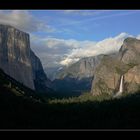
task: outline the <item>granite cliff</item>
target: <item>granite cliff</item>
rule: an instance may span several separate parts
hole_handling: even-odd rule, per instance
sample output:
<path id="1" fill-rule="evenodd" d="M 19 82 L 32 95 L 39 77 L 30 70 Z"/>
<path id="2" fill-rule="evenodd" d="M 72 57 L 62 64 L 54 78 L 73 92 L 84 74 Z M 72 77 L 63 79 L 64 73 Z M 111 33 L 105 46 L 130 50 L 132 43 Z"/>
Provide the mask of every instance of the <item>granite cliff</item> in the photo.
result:
<path id="1" fill-rule="evenodd" d="M 120 49 L 119 52 L 113 55 L 104 55 L 100 63 L 97 67 L 94 74 L 94 79 L 92 83 L 91 93 L 94 95 L 107 94 L 113 95 L 117 93 L 119 90 L 119 88 L 122 75 L 123 77 L 123 92 L 128 93 L 133 93 L 137 92 L 140 88 L 140 40 L 134 38 L 130 38 L 130 37 L 124 40 L 123 44 Z"/>
<path id="2" fill-rule="evenodd" d="M 32 51 L 30 47 L 30 41 L 29 34 L 28 34 L 17 29 L 11 26 L 7 25 L 0 25 L 0 68 L 7 74 L 19 82 L 28 87 L 34 90 L 39 90 L 38 86 L 39 87 L 43 87 L 44 90 L 48 85 L 46 84 L 50 83 L 45 74 L 41 63 L 39 59 Z"/>

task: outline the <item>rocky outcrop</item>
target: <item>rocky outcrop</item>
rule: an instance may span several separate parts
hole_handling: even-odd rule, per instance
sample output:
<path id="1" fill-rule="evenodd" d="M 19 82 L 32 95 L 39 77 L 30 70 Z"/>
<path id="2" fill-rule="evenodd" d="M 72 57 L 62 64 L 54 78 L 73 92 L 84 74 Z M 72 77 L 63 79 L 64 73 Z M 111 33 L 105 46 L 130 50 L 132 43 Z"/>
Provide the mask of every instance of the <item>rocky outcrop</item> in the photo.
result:
<path id="1" fill-rule="evenodd" d="M 79 61 L 63 69 L 57 74 L 56 79 L 64 79 L 66 77 L 74 78 L 79 80 L 83 78 L 86 78 L 93 77 L 94 72 L 96 67 L 99 63 L 101 59 L 104 56 L 102 55 L 97 55 L 99 56 L 92 57 L 88 57 L 80 59 Z"/>
<path id="2" fill-rule="evenodd" d="M 58 72 L 56 78 L 53 82 L 53 87 L 56 91 L 61 93 L 63 92 L 68 93 L 68 92 L 74 95 L 79 95 L 83 92 L 88 91 L 90 91 L 92 82 L 92 80 L 94 77 L 94 71 L 97 65 L 99 64 L 100 60 L 103 56 L 104 55 L 99 55 L 99 56 L 83 58 L 81 59 L 77 62 L 65 68 L 60 70 L 60 72 Z"/>
<path id="3" fill-rule="evenodd" d="M 30 41 L 29 34 L 28 34 L 10 26 L 6 25 L 0 25 L 0 68 L 7 74 L 19 82 L 30 88 L 35 90 L 37 86 L 36 81 L 38 81 L 40 80 L 42 84 L 47 83 L 47 78 L 43 70 L 42 65 L 38 57 L 31 51 L 30 46 Z"/>
<path id="4" fill-rule="evenodd" d="M 140 88 L 140 40 L 138 40 L 134 38 L 128 38 L 126 39 L 125 39 L 123 44 L 118 53 L 113 55 L 104 55 L 100 63 L 97 67 L 95 71 L 94 78 L 92 85 L 91 91 L 93 95 L 108 94 L 114 94 L 118 92 L 119 91 L 119 87 L 122 74 L 124 77 L 124 83 L 123 81 L 124 90 L 123 92 L 129 93 L 133 93 L 138 91 Z"/>

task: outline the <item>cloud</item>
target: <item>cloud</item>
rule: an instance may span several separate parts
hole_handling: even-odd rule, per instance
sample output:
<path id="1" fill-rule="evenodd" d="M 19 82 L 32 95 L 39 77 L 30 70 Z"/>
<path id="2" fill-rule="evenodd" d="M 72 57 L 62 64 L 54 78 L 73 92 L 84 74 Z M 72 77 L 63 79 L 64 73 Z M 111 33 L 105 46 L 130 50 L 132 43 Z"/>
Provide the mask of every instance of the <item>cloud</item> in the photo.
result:
<path id="1" fill-rule="evenodd" d="M 94 44 L 90 43 L 88 44 L 84 44 L 86 45 L 82 48 L 80 47 L 76 49 L 70 50 L 72 51 L 68 54 L 67 55 L 64 59 L 64 60 L 61 61 L 60 64 L 65 65 L 69 65 L 75 62 L 81 58 L 86 57 L 95 56 L 101 54 L 107 54 L 117 52 L 120 48 L 123 43 L 123 41 L 126 37 L 130 36 L 132 36 L 126 33 L 121 33 L 121 34 L 115 37 L 111 37 L 98 42 Z"/>
<path id="2" fill-rule="evenodd" d="M 94 56 L 101 54 L 106 54 L 116 52 L 119 50 L 122 44 L 124 39 L 130 35 L 126 33 L 122 33 L 117 36 L 114 37 L 110 37 L 98 42 L 85 40 L 86 41 L 80 41 L 72 39 L 64 40 L 66 39 L 60 39 L 56 38 L 48 37 L 43 38 L 31 35 L 31 44 L 32 48 L 35 52 L 40 58 L 42 62 L 44 67 L 50 67 L 64 65 L 69 65 L 79 60 L 80 58 Z"/>
<path id="3" fill-rule="evenodd" d="M 4 24 L 14 26 L 14 27 L 27 32 L 33 32 L 45 30 L 45 31 L 52 32 L 54 29 L 50 27 L 51 26 L 45 24 L 41 21 L 36 18 L 31 14 L 30 13 L 29 11 L 25 10 L 15 10 L 9 11 L 5 10 L 1 10 L 0 13 L 0 24 Z"/>
<path id="4" fill-rule="evenodd" d="M 92 44 L 94 45 L 96 43 L 92 41 L 78 41 L 73 39 L 69 39 L 67 40 L 54 38 L 50 37 L 46 37 L 44 38 L 31 34 L 31 46 L 33 50 L 40 58 L 45 68 L 46 67 L 51 67 L 57 65 L 63 65 L 60 62 L 64 60 L 67 56 L 69 54 L 71 54 L 72 50 L 76 50 L 84 47 L 85 45 Z M 67 62 L 70 63 L 70 62 L 71 61 Z M 70 60 L 73 61 L 75 60 Z"/>
<path id="5" fill-rule="evenodd" d="M 138 34 L 136 38 L 140 40 L 140 35 L 139 36 Z"/>
<path id="6" fill-rule="evenodd" d="M 60 39 L 49 37 L 42 38 L 38 36 L 32 35 L 31 36 L 31 46 L 33 50 L 40 58 L 45 68 L 46 67 L 50 67 L 56 65 L 60 65 L 60 60 L 61 62 L 63 58 L 66 54 L 70 53 L 70 51 L 74 48 L 78 47 L 77 42 L 76 44 L 75 40 L 68 40 Z"/>
<path id="7" fill-rule="evenodd" d="M 78 15 L 83 16 L 91 16 L 98 15 L 104 12 L 104 11 L 99 10 L 101 11 L 95 10 L 64 10 L 63 13 L 66 14 Z"/>

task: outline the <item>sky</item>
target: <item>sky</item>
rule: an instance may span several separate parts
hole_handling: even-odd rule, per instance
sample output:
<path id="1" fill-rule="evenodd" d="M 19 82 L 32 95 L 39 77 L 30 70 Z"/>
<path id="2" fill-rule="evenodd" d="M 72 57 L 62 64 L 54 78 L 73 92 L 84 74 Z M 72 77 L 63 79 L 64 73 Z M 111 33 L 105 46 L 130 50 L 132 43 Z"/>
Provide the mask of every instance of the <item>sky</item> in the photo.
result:
<path id="1" fill-rule="evenodd" d="M 105 54 L 118 51 L 122 44 L 124 39 L 129 36 L 133 37 L 140 38 L 140 10 L 0 10 L 0 24 L 6 24 L 11 25 L 21 30 L 30 34 L 30 40 L 32 49 L 41 60 L 44 67 L 66 66 L 77 61 L 81 58 L 86 57 L 95 56 L 99 54 Z"/>

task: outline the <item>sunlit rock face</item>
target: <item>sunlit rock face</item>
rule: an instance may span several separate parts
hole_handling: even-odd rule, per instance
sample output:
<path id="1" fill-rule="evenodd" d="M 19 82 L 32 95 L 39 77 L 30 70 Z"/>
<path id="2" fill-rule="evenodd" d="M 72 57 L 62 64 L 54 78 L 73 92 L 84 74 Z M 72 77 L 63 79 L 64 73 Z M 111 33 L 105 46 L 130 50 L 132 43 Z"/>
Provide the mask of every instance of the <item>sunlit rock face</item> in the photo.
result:
<path id="1" fill-rule="evenodd" d="M 120 79 L 123 74 L 124 76 L 124 80 L 123 84 L 124 88 L 124 92 L 128 93 L 132 93 L 137 92 L 140 88 L 140 40 L 138 40 L 134 38 L 129 38 L 125 39 L 122 46 L 117 54 L 113 55 L 104 55 L 100 63 L 97 67 L 95 71 L 94 78 L 92 85 L 91 91 L 93 95 L 108 94 L 113 94 L 119 91 Z"/>
<path id="2" fill-rule="evenodd" d="M 140 40 L 133 38 L 129 38 L 125 39 L 123 44 L 119 51 L 119 55 L 122 62 L 126 64 L 132 64 L 130 63 L 135 64 L 139 64 L 140 62 Z"/>
<path id="3" fill-rule="evenodd" d="M 27 86 L 32 89 L 35 89 L 34 85 L 32 68 L 30 56 L 30 49 L 29 34 L 25 33 L 14 28 L 10 26 L 4 25 L 0 25 L 0 69 L 1 67 L 4 71 L 6 73 L 13 78 Z"/>
<path id="4" fill-rule="evenodd" d="M 31 51 L 30 47 L 30 43 L 29 34 L 28 34 L 17 29 L 13 27 L 6 25 L 0 25 L 0 68 L 4 70 L 4 72 L 19 82 L 28 87 L 32 89 L 36 89 L 36 87 L 38 87 L 36 83 L 39 83 L 38 81 L 40 80 L 40 88 L 42 85 L 43 84 L 47 84 L 48 80 L 43 70 L 42 64 L 41 63 L 38 57 Z"/>

